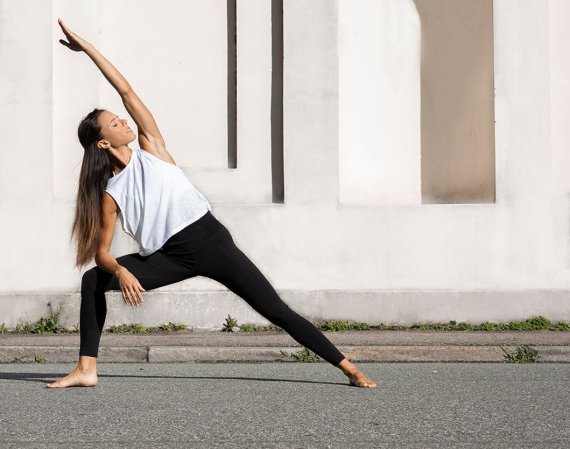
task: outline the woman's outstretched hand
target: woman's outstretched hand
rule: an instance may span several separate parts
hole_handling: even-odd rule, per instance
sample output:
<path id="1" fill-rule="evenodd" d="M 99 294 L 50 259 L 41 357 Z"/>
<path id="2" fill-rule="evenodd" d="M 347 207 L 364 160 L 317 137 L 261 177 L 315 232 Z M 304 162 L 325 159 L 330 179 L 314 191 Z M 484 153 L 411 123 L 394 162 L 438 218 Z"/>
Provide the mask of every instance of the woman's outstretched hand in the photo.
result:
<path id="1" fill-rule="evenodd" d="M 74 33 L 64 24 L 62 20 L 58 18 L 58 22 L 66 36 L 69 42 L 62 39 L 59 40 L 59 42 L 67 47 L 71 50 L 76 51 L 83 51 L 87 49 L 91 44 Z"/>

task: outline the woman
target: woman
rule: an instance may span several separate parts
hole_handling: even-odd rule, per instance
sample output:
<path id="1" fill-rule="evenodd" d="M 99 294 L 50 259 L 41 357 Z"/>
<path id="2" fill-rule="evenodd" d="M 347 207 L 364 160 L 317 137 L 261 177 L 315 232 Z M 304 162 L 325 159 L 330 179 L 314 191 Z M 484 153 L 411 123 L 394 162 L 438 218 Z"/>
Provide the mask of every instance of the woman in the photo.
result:
<path id="1" fill-rule="evenodd" d="M 142 292 L 200 275 L 216 280 L 244 299 L 260 314 L 289 333 L 295 340 L 341 370 L 349 379 L 349 385 L 374 389 L 376 383 L 361 372 L 311 323 L 288 307 L 260 271 L 235 244 L 228 229 L 212 215 L 210 203 L 191 183 L 168 152 L 152 115 L 119 71 L 90 44 L 68 29 L 62 20 L 57 19 L 68 40 L 59 42 L 71 50 L 86 52 L 121 96 L 126 109 L 137 125 L 139 149 L 132 150 L 128 145 L 137 137 L 126 121 L 107 110 L 94 109 L 80 123 L 77 135 L 85 151 L 80 174 L 76 213 L 72 233 L 78 240 L 77 267 L 86 266 L 94 257 L 97 265 L 84 273 L 81 286 L 79 365 L 69 374 L 46 387 L 93 386 L 97 384 L 96 363 L 100 338 L 106 315 L 105 291 L 121 290 L 125 302 L 133 307 L 143 303 Z M 109 252 L 118 214 L 121 219 L 122 229 L 139 243 L 141 251 L 114 259 Z"/>

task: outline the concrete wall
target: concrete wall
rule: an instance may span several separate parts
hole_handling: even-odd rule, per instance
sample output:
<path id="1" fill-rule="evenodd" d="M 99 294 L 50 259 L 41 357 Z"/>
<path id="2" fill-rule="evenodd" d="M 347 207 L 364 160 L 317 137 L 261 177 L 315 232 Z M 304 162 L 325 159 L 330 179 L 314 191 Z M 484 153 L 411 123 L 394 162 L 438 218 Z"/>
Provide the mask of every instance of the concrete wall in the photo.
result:
<path id="1" fill-rule="evenodd" d="M 213 205 L 213 213 L 229 228 L 238 246 L 255 262 L 288 304 L 309 318 L 339 318 L 400 324 L 422 321 L 523 319 L 539 312 L 553 319 L 569 319 L 570 220 L 567 146 L 570 62 L 566 50 L 570 34 L 562 21 L 570 12 L 565 0 L 497 0 L 493 2 L 495 140 L 488 143 L 494 154 L 495 202 L 422 204 L 422 150 L 421 17 L 412 0 L 363 1 L 349 8 L 349 0 L 285 0 L 284 5 L 284 204 L 272 203 L 270 146 L 271 60 L 270 1 L 237 2 L 238 167 L 227 169 L 226 64 L 225 1 L 169 1 L 169 9 L 148 1 L 126 2 L 19 1 L 0 0 L 0 118 L 3 140 L 0 155 L 0 236 L 4 257 L 0 267 L 0 322 L 10 326 L 40 318 L 51 306 L 66 305 L 64 322 L 77 323 L 81 273 L 73 270 L 74 250 L 69 240 L 82 149 L 76 137 L 77 123 L 92 107 L 101 106 L 126 117 L 120 98 L 85 54 L 71 52 L 57 42 L 63 36 L 56 19 L 61 16 L 72 29 L 89 40 L 122 72 L 155 116 L 171 153 Z M 120 292 L 108 292 L 108 324 L 132 320 L 148 324 L 171 320 L 204 327 L 220 325 L 229 312 L 241 322 L 267 322 L 217 282 L 200 276 L 147 293 L 156 304 L 135 312 L 123 303 Z M 116 257 L 139 249 L 117 226 L 112 252 Z M 203 304 L 201 317 L 192 314 L 198 303 Z"/>

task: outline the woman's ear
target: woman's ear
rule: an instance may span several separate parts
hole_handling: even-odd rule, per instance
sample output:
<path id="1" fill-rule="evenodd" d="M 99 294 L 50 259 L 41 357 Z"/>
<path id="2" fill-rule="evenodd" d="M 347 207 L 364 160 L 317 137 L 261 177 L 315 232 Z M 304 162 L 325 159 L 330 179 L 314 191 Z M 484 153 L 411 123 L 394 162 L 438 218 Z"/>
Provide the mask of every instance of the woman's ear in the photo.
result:
<path id="1" fill-rule="evenodd" d="M 108 141 L 104 140 L 99 140 L 97 144 L 98 148 L 104 150 L 102 149 L 107 149 L 110 147 L 110 143 Z"/>

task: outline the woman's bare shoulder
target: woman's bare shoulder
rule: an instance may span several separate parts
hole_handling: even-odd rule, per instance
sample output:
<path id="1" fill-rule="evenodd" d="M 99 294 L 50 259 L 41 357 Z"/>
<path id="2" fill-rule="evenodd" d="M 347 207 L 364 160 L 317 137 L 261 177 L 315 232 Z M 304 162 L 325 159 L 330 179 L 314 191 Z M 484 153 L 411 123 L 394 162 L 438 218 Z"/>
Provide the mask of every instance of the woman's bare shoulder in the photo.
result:
<path id="1" fill-rule="evenodd" d="M 169 163 L 176 165 L 176 163 L 171 155 L 167 150 L 165 145 L 163 141 L 151 141 L 146 138 L 143 134 L 139 134 L 139 145 L 142 151 L 145 151 L 155 157 Z"/>

